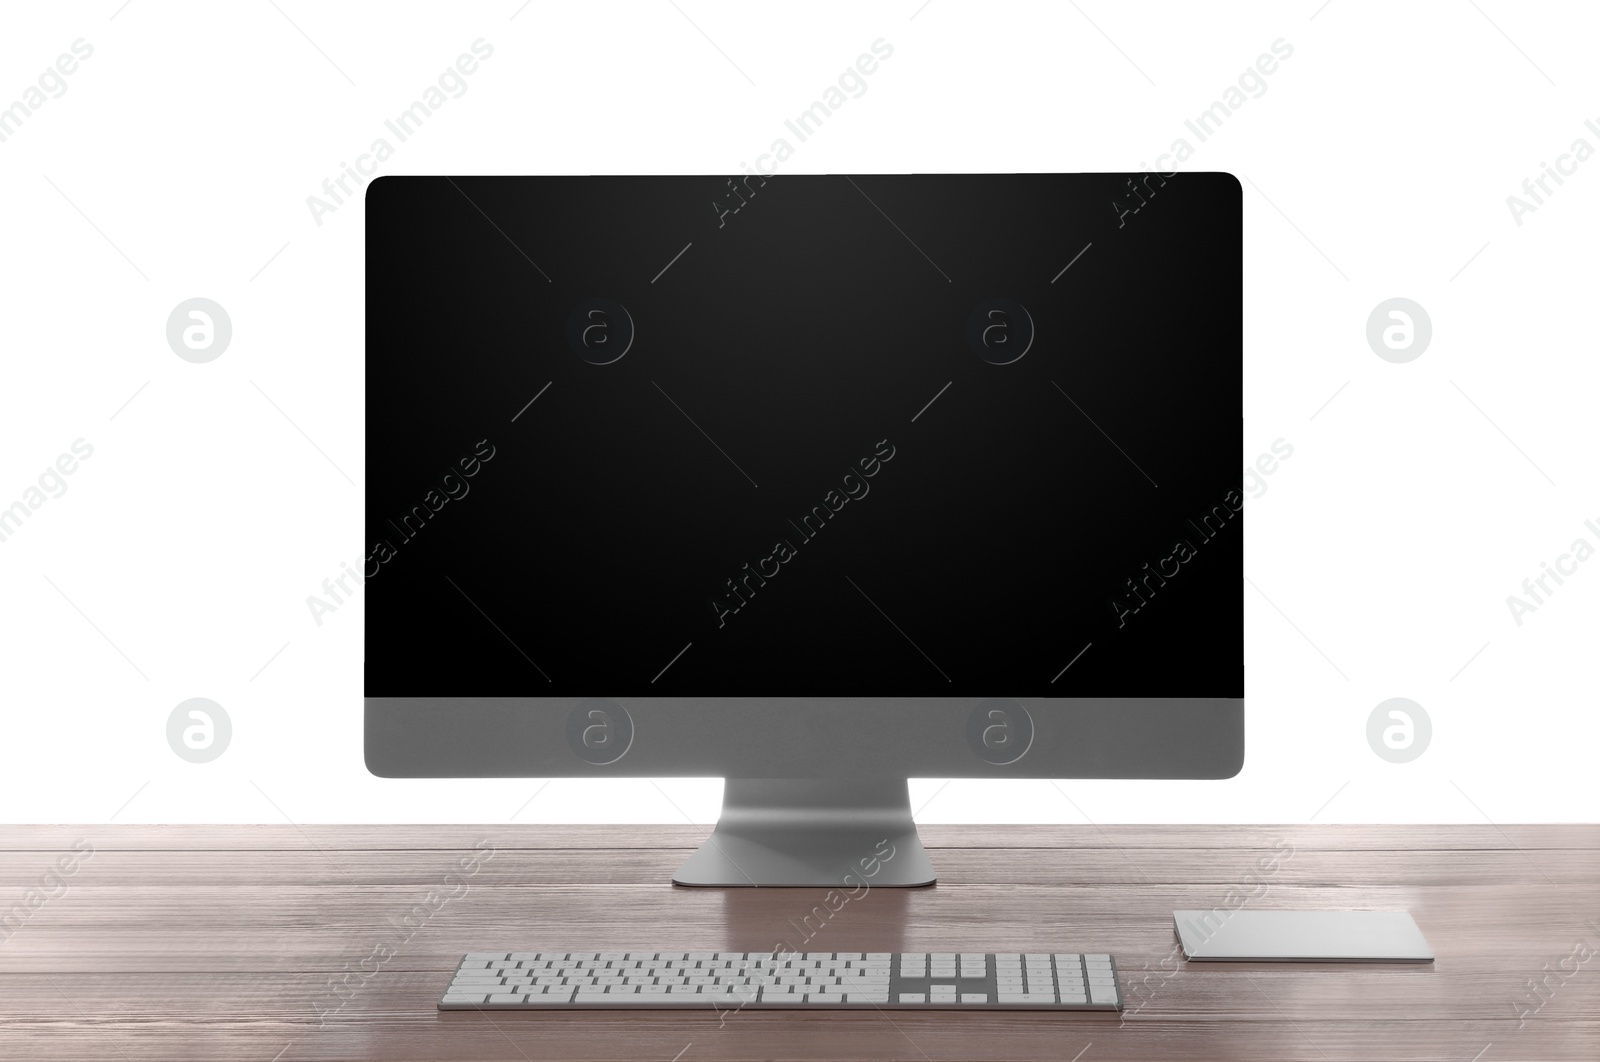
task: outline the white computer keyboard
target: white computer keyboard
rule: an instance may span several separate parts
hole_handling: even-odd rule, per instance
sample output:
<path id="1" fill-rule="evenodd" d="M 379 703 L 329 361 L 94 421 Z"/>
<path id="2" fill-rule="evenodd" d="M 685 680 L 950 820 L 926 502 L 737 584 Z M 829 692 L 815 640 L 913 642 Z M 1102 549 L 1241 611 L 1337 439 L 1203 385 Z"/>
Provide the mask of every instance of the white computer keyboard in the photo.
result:
<path id="1" fill-rule="evenodd" d="M 1121 1010 L 1114 959 L 1108 954 L 1060 953 L 924 953 L 547 952 L 474 952 L 466 955 L 438 1005 L 440 1009 L 485 1009 L 680 1008 L 685 1007 L 979 1009 Z"/>

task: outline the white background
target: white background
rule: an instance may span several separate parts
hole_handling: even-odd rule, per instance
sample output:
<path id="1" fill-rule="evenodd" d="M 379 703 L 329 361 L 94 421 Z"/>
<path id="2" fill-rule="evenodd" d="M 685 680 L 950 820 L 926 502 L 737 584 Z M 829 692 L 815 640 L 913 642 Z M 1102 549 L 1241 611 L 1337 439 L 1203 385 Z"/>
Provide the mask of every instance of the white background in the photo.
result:
<path id="1" fill-rule="evenodd" d="M 1586 821 L 1600 818 L 1594 763 L 1600 559 L 1587 562 L 1518 627 L 1505 600 L 1599 520 L 1595 266 L 1600 159 L 1587 161 L 1518 226 L 1505 201 L 1581 136 L 1598 150 L 1600 12 L 1590 5 L 1332 0 L 1245 4 L 957 2 L 755 4 L 658 0 L 622 5 L 501 2 L 445 5 L 105 1 L 7 6 L 0 32 L 0 103 L 14 99 L 80 37 L 95 51 L 1 146 L 0 508 L 14 502 L 79 437 L 95 454 L 0 547 L 0 817 L 10 821 L 713 821 L 717 780 L 407 782 L 370 778 L 361 763 L 361 600 L 313 622 L 305 598 L 362 556 L 364 219 L 358 201 L 314 221 L 306 203 L 479 37 L 494 54 L 378 173 L 740 173 L 878 37 L 895 52 L 780 172 L 1131 171 L 1149 168 L 1181 136 L 1195 149 L 1183 169 L 1229 170 L 1244 179 L 1246 426 L 1241 469 L 1281 437 L 1294 449 L 1248 506 L 1245 597 L 1249 753 L 1243 774 L 1227 782 L 913 783 L 921 821 Z M 1432 345 L 1408 365 L 1379 360 L 1364 340 L 1367 314 L 1394 295 L 1417 300 L 1433 320 Z M 219 301 L 234 323 L 231 347 L 208 365 L 179 360 L 164 338 L 170 310 L 195 295 Z M 181 761 L 164 737 L 168 713 L 188 697 L 214 698 L 233 719 L 232 745 L 209 765 Z M 1422 703 L 1435 731 L 1426 753 L 1407 765 L 1384 762 L 1366 744 L 1368 713 L 1395 695 Z M 1204 144 L 1184 128 L 1281 37 L 1294 53 Z M 1178 274 L 1207 268 L 1202 249 L 1192 261 L 1151 264 Z"/>

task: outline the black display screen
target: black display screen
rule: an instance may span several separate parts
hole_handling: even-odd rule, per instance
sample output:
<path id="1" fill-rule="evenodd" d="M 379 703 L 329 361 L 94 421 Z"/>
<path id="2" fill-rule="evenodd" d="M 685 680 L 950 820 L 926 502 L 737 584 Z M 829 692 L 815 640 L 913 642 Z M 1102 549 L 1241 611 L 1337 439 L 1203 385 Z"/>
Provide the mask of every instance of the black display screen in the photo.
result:
<path id="1" fill-rule="evenodd" d="M 367 696 L 1242 696 L 1241 212 L 1238 182 L 1225 174 L 380 178 L 367 191 L 366 690 Z"/>

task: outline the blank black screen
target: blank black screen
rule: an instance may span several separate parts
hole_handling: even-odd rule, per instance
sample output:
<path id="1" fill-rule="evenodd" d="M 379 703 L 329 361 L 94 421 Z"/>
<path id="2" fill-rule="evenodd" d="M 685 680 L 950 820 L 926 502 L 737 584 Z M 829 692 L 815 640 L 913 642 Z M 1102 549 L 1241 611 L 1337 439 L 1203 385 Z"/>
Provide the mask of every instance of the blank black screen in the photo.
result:
<path id="1" fill-rule="evenodd" d="M 1240 194 L 1227 174 L 1143 176 L 1088 174 L 708 177 L 380 178 L 367 195 L 366 695 L 373 696 L 1242 696 L 1242 619 Z"/>

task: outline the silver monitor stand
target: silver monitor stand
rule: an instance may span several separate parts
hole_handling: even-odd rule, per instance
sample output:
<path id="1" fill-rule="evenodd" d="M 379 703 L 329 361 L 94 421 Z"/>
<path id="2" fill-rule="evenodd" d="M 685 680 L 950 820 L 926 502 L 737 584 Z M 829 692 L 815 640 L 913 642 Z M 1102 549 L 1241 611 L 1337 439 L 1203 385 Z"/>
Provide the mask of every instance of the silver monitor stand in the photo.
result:
<path id="1" fill-rule="evenodd" d="M 917 887 L 934 884 L 935 874 L 914 825 L 906 779 L 845 780 L 841 779 L 730 779 L 726 780 L 720 817 L 711 837 L 672 875 L 675 885 L 711 887 Z"/>

